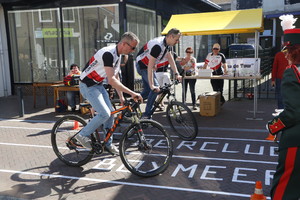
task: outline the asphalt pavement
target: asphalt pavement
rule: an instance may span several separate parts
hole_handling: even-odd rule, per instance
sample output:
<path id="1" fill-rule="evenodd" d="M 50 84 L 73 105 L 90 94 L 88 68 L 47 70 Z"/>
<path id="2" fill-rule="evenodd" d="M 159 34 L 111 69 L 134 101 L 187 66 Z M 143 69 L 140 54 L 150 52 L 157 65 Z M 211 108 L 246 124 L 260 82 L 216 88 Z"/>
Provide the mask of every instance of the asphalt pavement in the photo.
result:
<path id="1" fill-rule="evenodd" d="M 89 163 L 82 167 L 77 168 L 65 166 L 56 157 L 51 148 L 50 133 L 54 122 L 64 115 L 72 113 L 55 113 L 51 97 L 49 97 L 49 105 L 45 105 L 45 96 L 37 96 L 37 107 L 33 109 L 33 96 L 24 96 L 24 116 L 17 96 L 0 97 L 0 199 L 98 199 L 107 200 L 132 199 L 136 200 L 163 199 L 226 199 L 234 200 L 247 199 L 254 191 L 255 181 L 262 181 L 265 196 L 269 196 L 272 175 L 276 167 L 277 158 L 274 152 L 277 144 L 264 140 L 268 135 L 265 129 L 266 122 L 271 119 L 276 103 L 274 99 L 258 99 L 256 112 L 254 114 L 254 100 L 243 98 L 227 101 L 221 108 L 219 113 L 213 117 L 199 116 L 199 110 L 192 110 L 197 120 L 199 131 L 198 137 L 193 141 L 182 141 L 172 133 L 165 116 L 165 112 L 156 112 L 153 118 L 163 124 L 172 137 L 174 145 L 174 156 L 168 169 L 161 175 L 147 179 L 134 176 L 126 172 L 119 159 L 104 155 L 97 156 Z M 99 169 L 108 164 L 114 167 L 110 172 L 104 172 Z M 197 89 L 197 94 L 212 90 L 208 86 L 201 90 Z M 188 93 L 186 104 L 191 107 L 190 98 Z M 181 91 L 180 87 L 176 92 L 179 100 Z"/>

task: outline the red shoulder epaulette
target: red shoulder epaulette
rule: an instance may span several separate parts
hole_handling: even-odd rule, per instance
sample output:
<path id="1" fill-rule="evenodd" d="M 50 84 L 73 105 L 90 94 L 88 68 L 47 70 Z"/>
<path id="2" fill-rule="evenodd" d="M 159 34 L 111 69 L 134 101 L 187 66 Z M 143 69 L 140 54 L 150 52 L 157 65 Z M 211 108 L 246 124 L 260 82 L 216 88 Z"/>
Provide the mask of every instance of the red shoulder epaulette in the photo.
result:
<path id="1" fill-rule="evenodd" d="M 271 124 L 269 125 L 269 129 L 271 133 L 276 133 L 284 128 L 285 128 L 285 126 L 282 121 L 278 118 L 279 119 L 276 119 L 272 120 Z"/>

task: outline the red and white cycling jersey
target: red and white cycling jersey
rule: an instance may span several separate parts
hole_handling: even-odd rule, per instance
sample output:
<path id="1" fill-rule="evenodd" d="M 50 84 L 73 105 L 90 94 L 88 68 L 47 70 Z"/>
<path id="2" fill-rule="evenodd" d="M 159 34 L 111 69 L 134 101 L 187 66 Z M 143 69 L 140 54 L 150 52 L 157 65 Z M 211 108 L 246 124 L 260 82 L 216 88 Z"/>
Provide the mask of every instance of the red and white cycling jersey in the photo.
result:
<path id="1" fill-rule="evenodd" d="M 222 67 L 221 69 L 222 64 L 226 63 L 226 60 L 224 54 L 220 53 L 219 53 L 216 55 L 212 54 L 214 53 L 209 53 L 206 58 L 205 63 L 206 64 L 208 64 L 208 67 L 213 70 L 214 70 L 213 74 L 215 75 L 219 75 L 223 74 Z"/>
<path id="2" fill-rule="evenodd" d="M 116 45 L 112 45 L 112 46 L 105 47 L 101 49 L 92 57 L 91 58 L 80 76 L 80 80 L 88 86 L 92 86 L 93 85 L 102 83 L 105 78 L 107 77 L 104 66 L 114 67 L 115 75 L 120 72 L 120 57 L 117 51 Z"/>
<path id="3" fill-rule="evenodd" d="M 158 69 L 159 68 L 168 64 L 168 60 L 166 56 L 165 56 L 168 51 L 169 51 L 169 47 L 166 44 L 165 37 L 157 37 L 147 42 L 139 52 L 137 58 L 136 56 L 136 61 L 138 62 L 142 62 L 141 69 L 146 68 L 143 66 L 148 66 L 149 62 L 150 56 L 153 56 L 155 59 L 156 57 L 155 65 Z M 155 47 L 155 49 L 152 48 Z"/>

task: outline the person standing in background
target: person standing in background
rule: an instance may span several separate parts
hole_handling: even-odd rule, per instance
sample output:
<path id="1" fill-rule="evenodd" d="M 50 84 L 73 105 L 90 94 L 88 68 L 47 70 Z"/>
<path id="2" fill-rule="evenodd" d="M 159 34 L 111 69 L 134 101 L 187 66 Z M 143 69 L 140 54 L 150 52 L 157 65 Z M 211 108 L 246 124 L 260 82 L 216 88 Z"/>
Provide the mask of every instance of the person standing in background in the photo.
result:
<path id="1" fill-rule="evenodd" d="M 181 59 L 180 65 L 183 67 L 184 71 L 184 76 L 191 76 L 195 75 L 196 61 L 196 59 L 192 56 L 193 52 L 193 50 L 191 47 L 187 47 L 185 51 L 186 55 L 185 57 Z M 183 83 L 185 93 L 182 93 L 182 99 L 186 99 L 187 88 L 189 84 L 190 94 L 191 92 L 192 106 L 193 110 L 197 110 L 196 102 L 196 98 L 195 89 L 196 79 L 184 79 L 184 85 Z"/>
<path id="2" fill-rule="evenodd" d="M 71 108 L 71 111 L 74 112 L 76 111 L 76 95 L 79 95 L 79 92 L 75 91 L 67 91 L 66 95 L 67 97 L 68 104 Z M 72 64 L 70 67 L 70 71 L 68 75 L 69 76 L 80 76 L 81 72 L 79 69 L 79 68 L 77 64 Z"/>
<path id="3" fill-rule="evenodd" d="M 286 58 L 284 53 L 280 51 L 281 52 L 276 53 L 273 64 L 272 69 L 272 81 L 271 83 L 274 88 L 275 85 L 275 89 L 277 101 L 277 108 L 279 109 L 283 109 L 284 107 L 282 100 L 281 89 L 281 81 L 285 70 L 288 65 L 288 61 Z"/>
<path id="4" fill-rule="evenodd" d="M 215 43 L 212 48 L 213 52 L 209 53 L 206 58 L 205 63 L 203 66 L 204 70 L 205 69 L 208 67 L 213 70 L 212 74 L 215 75 L 220 75 L 227 74 L 227 69 L 226 59 L 223 53 L 220 53 L 220 45 L 217 43 Z M 210 80 L 213 90 L 213 91 L 220 92 L 221 94 L 221 104 L 222 106 L 225 102 L 225 99 L 223 95 L 224 79 L 211 79 L 211 82 Z M 224 73 L 223 71 L 224 68 Z M 223 66 L 223 70 L 222 68 Z"/>

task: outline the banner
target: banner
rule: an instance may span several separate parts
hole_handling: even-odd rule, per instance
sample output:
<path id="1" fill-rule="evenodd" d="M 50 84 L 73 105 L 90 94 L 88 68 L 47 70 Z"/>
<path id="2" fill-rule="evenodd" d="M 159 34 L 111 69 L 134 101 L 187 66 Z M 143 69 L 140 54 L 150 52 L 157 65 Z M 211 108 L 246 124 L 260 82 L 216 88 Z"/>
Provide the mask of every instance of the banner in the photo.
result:
<path id="1" fill-rule="evenodd" d="M 228 68 L 228 75 L 231 76 L 237 77 L 258 76 L 260 75 L 260 58 L 235 58 L 231 59 L 226 59 L 226 61 Z"/>

